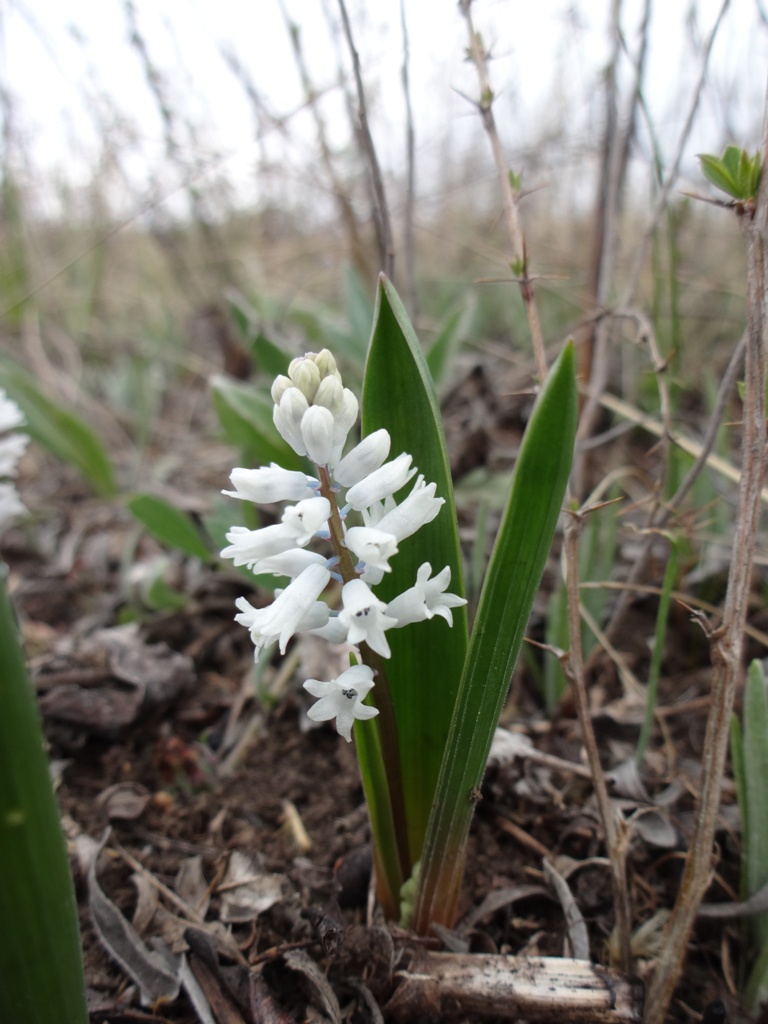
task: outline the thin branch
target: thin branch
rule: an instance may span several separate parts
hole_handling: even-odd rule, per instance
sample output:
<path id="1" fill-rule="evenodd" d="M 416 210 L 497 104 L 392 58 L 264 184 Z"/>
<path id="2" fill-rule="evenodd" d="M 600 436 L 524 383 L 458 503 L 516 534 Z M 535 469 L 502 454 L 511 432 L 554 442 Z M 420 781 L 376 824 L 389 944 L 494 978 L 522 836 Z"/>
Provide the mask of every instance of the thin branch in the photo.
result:
<path id="1" fill-rule="evenodd" d="M 369 125 L 366 101 L 359 56 L 353 38 L 345 0 L 338 0 L 344 31 L 352 61 L 358 99 L 358 112 L 362 141 L 371 172 L 374 198 L 374 216 L 381 268 L 388 278 L 392 279 L 394 274 L 394 244 L 387 200 L 381 170 Z"/>
<path id="2" fill-rule="evenodd" d="M 417 316 L 417 289 L 415 259 L 415 134 L 411 96 L 409 67 L 410 61 L 410 48 L 405 6 L 405 0 L 400 0 L 400 13 L 403 44 L 402 82 L 406 112 L 406 190 L 404 235 L 405 290 L 411 321 Z"/>
<path id="3" fill-rule="evenodd" d="M 659 509 L 650 525 L 651 529 L 646 538 L 625 582 L 626 589 L 622 594 L 604 631 L 609 640 L 615 638 L 634 599 L 632 588 L 644 573 L 651 551 L 656 539 L 656 532 L 666 525 L 680 506 L 707 464 L 710 457 L 727 403 L 733 391 L 742 365 L 746 342 L 745 333 L 735 348 L 720 384 L 706 430 L 693 464 L 672 497 Z M 590 670 L 595 659 L 600 653 L 597 648 L 588 660 L 586 670 Z"/>
<path id="4" fill-rule="evenodd" d="M 746 224 L 747 242 L 747 328 L 742 465 L 735 530 L 722 625 L 712 636 L 713 671 L 710 709 L 703 748 L 701 794 L 694 833 L 674 910 L 665 934 L 664 945 L 649 988 L 645 1017 L 646 1024 L 662 1024 L 680 973 L 696 915 L 708 887 L 712 861 L 712 847 L 720 803 L 720 795 L 728 743 L 730 720 L 736 688 L 743 672 L 742 659 L 743 642 L 766 461 L 766 362 L 768 355 L 768 314 L 765 298 L 768 293 L 768 175 L 764 174 L 757 200 L 754 219 Z M 768 160 L 768 97 L 763 127 L 763 167 Z"/>
<path id="5" fill-rule="evenodd" d="M 565 670 L 574 687 L 580 724 L 597 803 L 605 834 L 606 847 L 611 869 L 616 919 L 615 928 L 620 968 L 627 973 L 631 968 L 631 913 L 626 868 L 628 842 L 625 825 L 619 821 L 610 801 L 592 723 L 585 680 L 581 639 L 581 625 L 579 585 L 579 541 L 584 517 L 582 512 L 571 512 L 566 523 L 565 538 L 566 580 L 568 603 L 569 648 Z"/>
<path id="6" fill-rule="evenodd" d="M 520 225 L 518 209 L 521 193 L 513 185 L 492 110 L 494 95 L 490 83 L 488 68 L 489 55 L 485 48 L 480 35 L 474 28 L 471 11 L 472 0 L 460 0 L 460 9 L 466 20 L 469 40 L 469 48 L 478 76 L 480 91 L 478 107 L 486 133 L 490 141 L 502 194 L 502 202 L 509 237 L 512 248 L 512 266 L 519 285 L 530 328 L 532 345 L 539 381 L 543 384 L 548 372 L 542 329 L 535 300 L 534 288 L 529 272 L 525 238 Z"/>

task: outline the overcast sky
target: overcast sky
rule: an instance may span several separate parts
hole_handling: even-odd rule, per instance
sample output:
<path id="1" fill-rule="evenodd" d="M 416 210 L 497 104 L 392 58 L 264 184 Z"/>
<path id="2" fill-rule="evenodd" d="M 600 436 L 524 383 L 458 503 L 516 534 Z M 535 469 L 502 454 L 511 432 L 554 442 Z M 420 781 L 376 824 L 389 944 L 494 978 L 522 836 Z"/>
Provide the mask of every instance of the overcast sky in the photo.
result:
<path id="1" fill-rule="evenodd" d="M 162 76 L 165 99 L 178 117 L 179 158 L 222 180 L 243 200 L 258 199 L 260 185 L 254 167 L 266 158 L 282 163 L 286 176 L 301 179 L 317 159 L 314 127 L 302 106 L 305 99 L 279 0 L 134 0 L 135 19 L 151 60 Z M 41 180 L 52 170 L 80 183 L 89 180 L 108 140 L 135 195 L 163 177 L 166 151 L 161 119 L 131 37 L 125 0 L 7 0 L 2 7 L 2 77 L 18 152 Z M 475 0 L 474 21 L 495 56 L 490 70 L 499 100 L 496 108 L 511 161 L 529 159 L 532 146 L 560 132 L 569 148 L 571 163 L 599 137 L 602 111 L 599 87 L 609 45 L 607 31 L 609 0 Z M 477 116 L 460 93 L 477 96 L 476 75 L 463 58 L 467 29 L 454 0 L 405 0 L 411 54 L 410 67 L 422 188 L 450 154 L 460 154 L 483 142 Z M 768 60 L 768 30 L 760 19 L 758 0 L 731 0 L 713 53 L 712 68 L 689 151 L 713 150 L 730 140 L 754 147 L 759 137 Z M 673 149 L 682 126 L 698 67 L 695 45 L 708 35 L 723 0 L 657 0 L 653 16 L 646 88 L 653 123 L 667 154 Z M 403 56 L 399 0 L 347 0 L 371 103 L 373 130 L 382 159 L 392 169 L 403 167 L 404 111 L 400 74 Z M 328 22 L 338 22 L 337 0 L 283 0 L 290 17 L 298 24 L 315 87 L 328 90 L 322 103 L 334 145 L 344 146 L 349 132 L 341 91 L 335 87 L 339 57 Z M 285 132 L 261 122 L 259 139 L 247 94 L 225 56 L 234 55 L 270 113 L 287 120 Z M 634 45 L 641 0 L 625 0 L 623 22 L 629 47 Z"/>

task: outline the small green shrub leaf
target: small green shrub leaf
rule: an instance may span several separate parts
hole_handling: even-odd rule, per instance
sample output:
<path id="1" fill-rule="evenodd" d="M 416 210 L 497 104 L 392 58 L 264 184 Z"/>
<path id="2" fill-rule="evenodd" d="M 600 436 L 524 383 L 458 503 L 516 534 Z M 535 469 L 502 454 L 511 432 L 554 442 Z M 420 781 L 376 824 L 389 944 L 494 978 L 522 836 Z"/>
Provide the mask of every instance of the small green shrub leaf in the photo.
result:
<path id="1" fill-rule="evenodd" d="M 276 432 L 273 423 L 273 412 L 274 404 L 268 390 L 258 388 L 251 384 L 247 385 L 217 374 L 211 381 L 213 403 L 226 439 L 230 443 L 239 448 L 244 459 L 256 465 L 269 465 L 272 461 L 288 469 L 304 469 L 304 462 Z"/>
<path id="2" fill-rule="evenodd" d="M 3 358 L 0 362 L 0 384 L 24 413 L 26 424 L 24 428 L 31 438 L 60 460 L 75 467 L 85 478 L 97 493 L 107 496 L 117 493 L 112 464 L 99 438 L 84 421 L 43 394 L 30 374 L 9 360 Z"/>
<path id="3" fill-rule="evenodd" d="M 146 494 L 138 494 L 128 500 L 128 507 L 134 516 L 154 538 L 167 547 L 180 551 L 187 555 L 206 561 L 210 559 L 211 553 L 205 541 L 189 516 L 161 498 Z"/>

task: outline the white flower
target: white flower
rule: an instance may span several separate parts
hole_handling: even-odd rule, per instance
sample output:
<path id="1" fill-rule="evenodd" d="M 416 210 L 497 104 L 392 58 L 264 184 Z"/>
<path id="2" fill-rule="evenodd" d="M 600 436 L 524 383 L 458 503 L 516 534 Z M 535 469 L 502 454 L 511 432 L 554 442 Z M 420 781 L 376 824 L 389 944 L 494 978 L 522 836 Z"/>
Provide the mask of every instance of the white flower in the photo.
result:
<path id="1" fill-rule="evenodd" d="M 303 416 L 309 408 L 307 400 L 297 387 L 289 387 L 283 393 L 278 404 L 275 405 L 273 412 L 273 421 L 279 433 L 298 455 L 303 456 L 308 453 L 301 434 L 301 424 Z"/>
<path id="2" fill-rule="evenodd" d="M 432 521 L 440 511 L 445 499 L 435 497 L 436 483 L 425 484 L 423 475 L 419 475 L 412 491 L 401 503 L 373 522 L 364 514 L 365 525 L 374 525 L 379 529 L 392 534 L 400 541 L 410 536 L 424 525 Z"/>
<path id="3" fill-rule="evenodd" d="M 289 639 L 297 632 L 319 628 L 328 620 L 329 610 L 325 603 L 317 600 L 330 578 L 328 568 L 314 564 L 309 566 L 284 590 L 280 592 L 271 605 L 263 609 L 256 609 L 242 597 L 236 603 L 240 611 L 235 620 L 249 629 L 257 652 L 279 639 L 280 654 L 284 654 Z"/>
<path id="4" fill-rule="evenodd" d="M 15 518 L 26 511 L 25 507 L 21 501 L 13 484 L 0 482 L 0 531 L 10 525 Z"/>
<path id="5" fill-rule="evenodd" d="M 0 388 L 0 432 L 16 428 L 24 423 L 24 416 L 16 403 L 8 397 L 4 390 Z"/>
<path id="6" fill-rule="evenodd" d="M 235 566 L 245 565 L 250 566 L 271 556 L 285 552 L 297 545 L 296 529 L 281 523 L 254 530 L 239 526 L 235 526 L 227 533 L 226 538 L 231 544 L 220 552 L 222 558 L 232 558 Z"/>
<path id="7" fill-rule="evenodd" d="M 350 430 L 357 420 L 359 409 L 358 399 L 349 389 L 344 388 L 340 407 L 334 414 L 334 429 L 333 433 L 334 449 L 332 458 L 329 464 L 332 468 L 336 466 L 340 459 Z"/>
<path id="8" fill-rule="evenodd" d="M 344 487 L 349 487 L 358 483 L 370 474 L 382 466 L 389 454 L 391 439 L 387 430 L 382 428 L 369 435 L 347 453 L 334 469 L 334 479 Z"/>
<path id="9" fill-rule="evenodd" d="M 379 713 L 377 708 L 362 704 L 363 700 L 374 686 L 372 669 L 365 665 L 355 665 L 343 672 L 337 679 L 329 681 L 307 680 L 303 685 L 308 692 L 320 700 L 308 711 L 308 717 L 314 721 L 326 721 L 336 717 L 336 731 L 350 743 L 351 731 L 354 720 L 370 720 Z"/>
<path id="10" fill-rule="evenodd" d="M 346 500 L 351 507 L 357 510 L 367 509 L 375 503 L 392 495 L 402 488 L 406 482 L 416 474 L 416 468 L 411 468 L 412 456 L 407 453 L 403 453 L 395 459 L 377 469 L 347 491 Z"/>
<path id="11" fill-rule="evenodd" d="M 29 436 L 22 434 L 13 434 L 0 439 L 0 476 L 6 477 L 15 475 L 17 468 L 17 464 L 24 452 L 29 441 Z"/>
<path id="12" fill-rule="evenodd" d="M 446 589 L 450 583 L 451 571 L 448 565 L 430 581 L 431 564 L 423 563 L 418 570 L 416 583 L 413 587 L 399 595 L 387 605 L 387 614 L 396 618 L 399 627 L 431 618 L 436 615 L 443 617 L 451 627 L 453 622 L 451 609 L 465 605 L 467 600 L 450 593 L 446 593 Z"/>
<path id="13" fill-rule="evenodd" d="M 347 627 L 340 621 L 338 613 L 330 612 L 327 623 L 314 629 L 305 630 L 305 631 L 335 644 L 343 644 L 348 642 L 347 632 Z"/>
<path id="14" fill-rule="evenodd" d="M 310 405 L 313 401 L 321 380 L 321 375 L 319 370 L 312 359 L 305 357 L 301 357 L 291 361 L 289 366 L 288 375 L 292 382 L 301 392 Z"/>
<path id="15" fill-rule="evenodd" d="M 229 476 L 236 490 L 232 491 L 223 490 L 223 494 L 248 501 L 265 504 L 286 500 L 295 501 L 311 497 L 315 493 L 306 474 L 296 471 L 289 471 L 273 463 L 268 467 L 262 467 L 255 469 L 235 468 Z"/>
<path id="16" fill-rule="evenodd" d="M 251 570 L 255 575 L 270 574 L 277 576 L 286 576 L 292 579 L 298 576 L 308 566 L 312 564 L 326 565 L 328 560 L 321 554 L 302 548 L 293 548 L 284 552 L 273 555 L 255 563 L 250 566 Z"/>
<path id="17" fill-rule="evenodd" d="M 321 495 L 299 501 L 296 505 L 285 509 L 282 518 L 282 522 L 285 528 L 293 531 L 295 543 L 302 547 L 306 545 L 318 531 L 322 529 L 327 522 L 331 512 L 330 501 Z"/>
<path id="18" fill-rule="evenodd" d="M 348 548 L 367 566 L 386 572 L 392 571 L 388 561 L 398 550 L 396 538 L 392 535 L 375 528 L 357 526 L 349 528 L 346 532 L 345 539 Z"/>
<path id="19" fill-rule="evenodd" d="M 320 405 L 312 405 L 305 413 L 301 421 L 301 436 L 310 459 L 318 466 L 327 466 L 333 460 L 334 436 L 334 416 L 330 410 Z"/>
<path id="20" fill-rule="evenodd" d="M 338 619 L 347 628 L 347 640 L 354 645 L 364 642 L 375 652 L 386 658 L 392 656 L 384 631 L 397 625 L 397 620 L 386 614 L 386 605 L 374 595 L 367 584 L 362 579 L 355 579 L 345 584 L 342 590 L 343 609 L 339 613 Z"/>

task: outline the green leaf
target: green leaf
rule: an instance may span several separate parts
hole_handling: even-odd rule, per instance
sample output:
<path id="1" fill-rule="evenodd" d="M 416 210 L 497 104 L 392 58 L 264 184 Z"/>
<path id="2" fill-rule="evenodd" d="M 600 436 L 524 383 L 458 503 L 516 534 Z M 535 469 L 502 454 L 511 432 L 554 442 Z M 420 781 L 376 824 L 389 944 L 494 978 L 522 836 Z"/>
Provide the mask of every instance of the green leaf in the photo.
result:
<path id="1" fill-rule="evenodd" d="M 213 402 L 227 441 L 240 449 L 243 461 L 263 466 L 275 462 L 287 469 L 304 469 L 304 462 L 275 431 L 273 420 L 274 403 L 269 392 L 250 384 L 244 384 L 220 375 L 212 377 L 211 385 Z"/>
<path id="2" fill-rule="evenodd" d="M 207 561 L 211 558 L 211 551 L 188 514 L 181 511 L 162 498 L 147 494 L 139 494 L 131 497 L 127 503 L 132 514 L 144 526 L 148 533 L 165 546 L 178 550 L 192 557 Z"/>
<path id="3" fill-rule="evenodd" d="M 458 309 L 448 316 L 427 352 L 426 359 L 430 374 L 437 390 L 441 392 L 441 387 L 446 381 L 452 360 L 459 346 L 466 335 L 471 317 L 466 307 Z"/>
<path id="4" fill-rule="evenodd" d="M 723 162 L 715 156 L 707 154 L 698 154 L 704 176 L 714 185 L 734 198 L 739 198 L 739 187 L 736 180 Z"/>
<path id="5" fill-rule="evenodd" d="M 266 374 L 271 380 L 280 375 L 286 375 L 290 360 L 288 354 L 275 344 L 263 333 L 259 332 L 253 342 L 251 349 L 258 371 Z"/>
<path id="6" fill-rule="evenodd" d="M 462 875 L 468 830 L 492 740 L 552 540 L 570 471 L 577 420 L 577 399 L 574 345 L 569 342 L 550 372 L 527 427 L 516 465 L 509 500 L 487 571 L 465 663 L 422 858 L 420 883 L 414 923 L 418 932 L 425 935 L 433 922 L 453 925 Z"/>
<path id="7" fill-rule="evenodd" d="M 706 154 L 699 154 L 703 173 L 711 183 L 738 201 L 744 202 L 755 199 L 760 182 L 761 164 L 759 151 L 751 159 L 747 152 L 731 144 L 725 150 L 721 158 Z"/>
<path id="8" fill-rule="evenodd" d="M 362 407 L 363 436 L 385 426 L 392 438 L 392 455 L 407 451 L 427 481 L 437 483 L 436 494 L 446 500 L 436 519 L 402 542 L 390 572 L 377 588 L 377 596 L 387 601 L 414 584 L 419 566 L 429 561 L 434 575 L 447 565 L 451 571 L 451 592 L 463 595 L 461 558 L 450 471 L 439 407 L 430 375 L 418 341 L 394 286 L 382 276 L 377 294 L 374 326 L 365 373 Z M 420 856 L 467 646 L 467 622 L 465 608 L 454 609 L 452 628 L 440 617 L 388 633 L 393 655 L 386 665 L 397 717 L 411 859 L 414 864 Z"/>
<path id="9" fill-rule="evenodd" d="M 76 901 L 59 816 L 59 808 L 51 785 L 44 738 L 31 684 L 28 678 L 11 605 L 6 592 L 6 571 L 0 566 L 0 707 L 0 877 L 0 1021 L 16 1024 L 87 1024 L 88 1019 Z"/>
<path id="10" fill-rule="evenodd" d="M 742 811 L 743 817 L 743 841 L 745 849 L 746 891 L 748 897 L 754 894 L 768 882 L 768 790 L 764 782 L 768 777 L 768 702 L 764 677 L 760 662 L 754 660 L 749 667 L 744 694 L 743 754 L 744 763 L 745 801 Z M 752 919 L 758 948 L 768 947 L 768 914 L 759 914 Z"/>
<path id="11" fill-rule="evenodd" d="M 96 491 L 102 495 L 111 496 L 117 493 L 112 464 L 101 442 L 94 432 L 77 416 L 51 400 L 42 393 L 31 375 L 10 360 L 2 359 L 0 363 L 0 385 L 17 404 L 24 414 L 26 420 L 25 431 L 38 443 L 58 458 L 78 469 Z"/>

